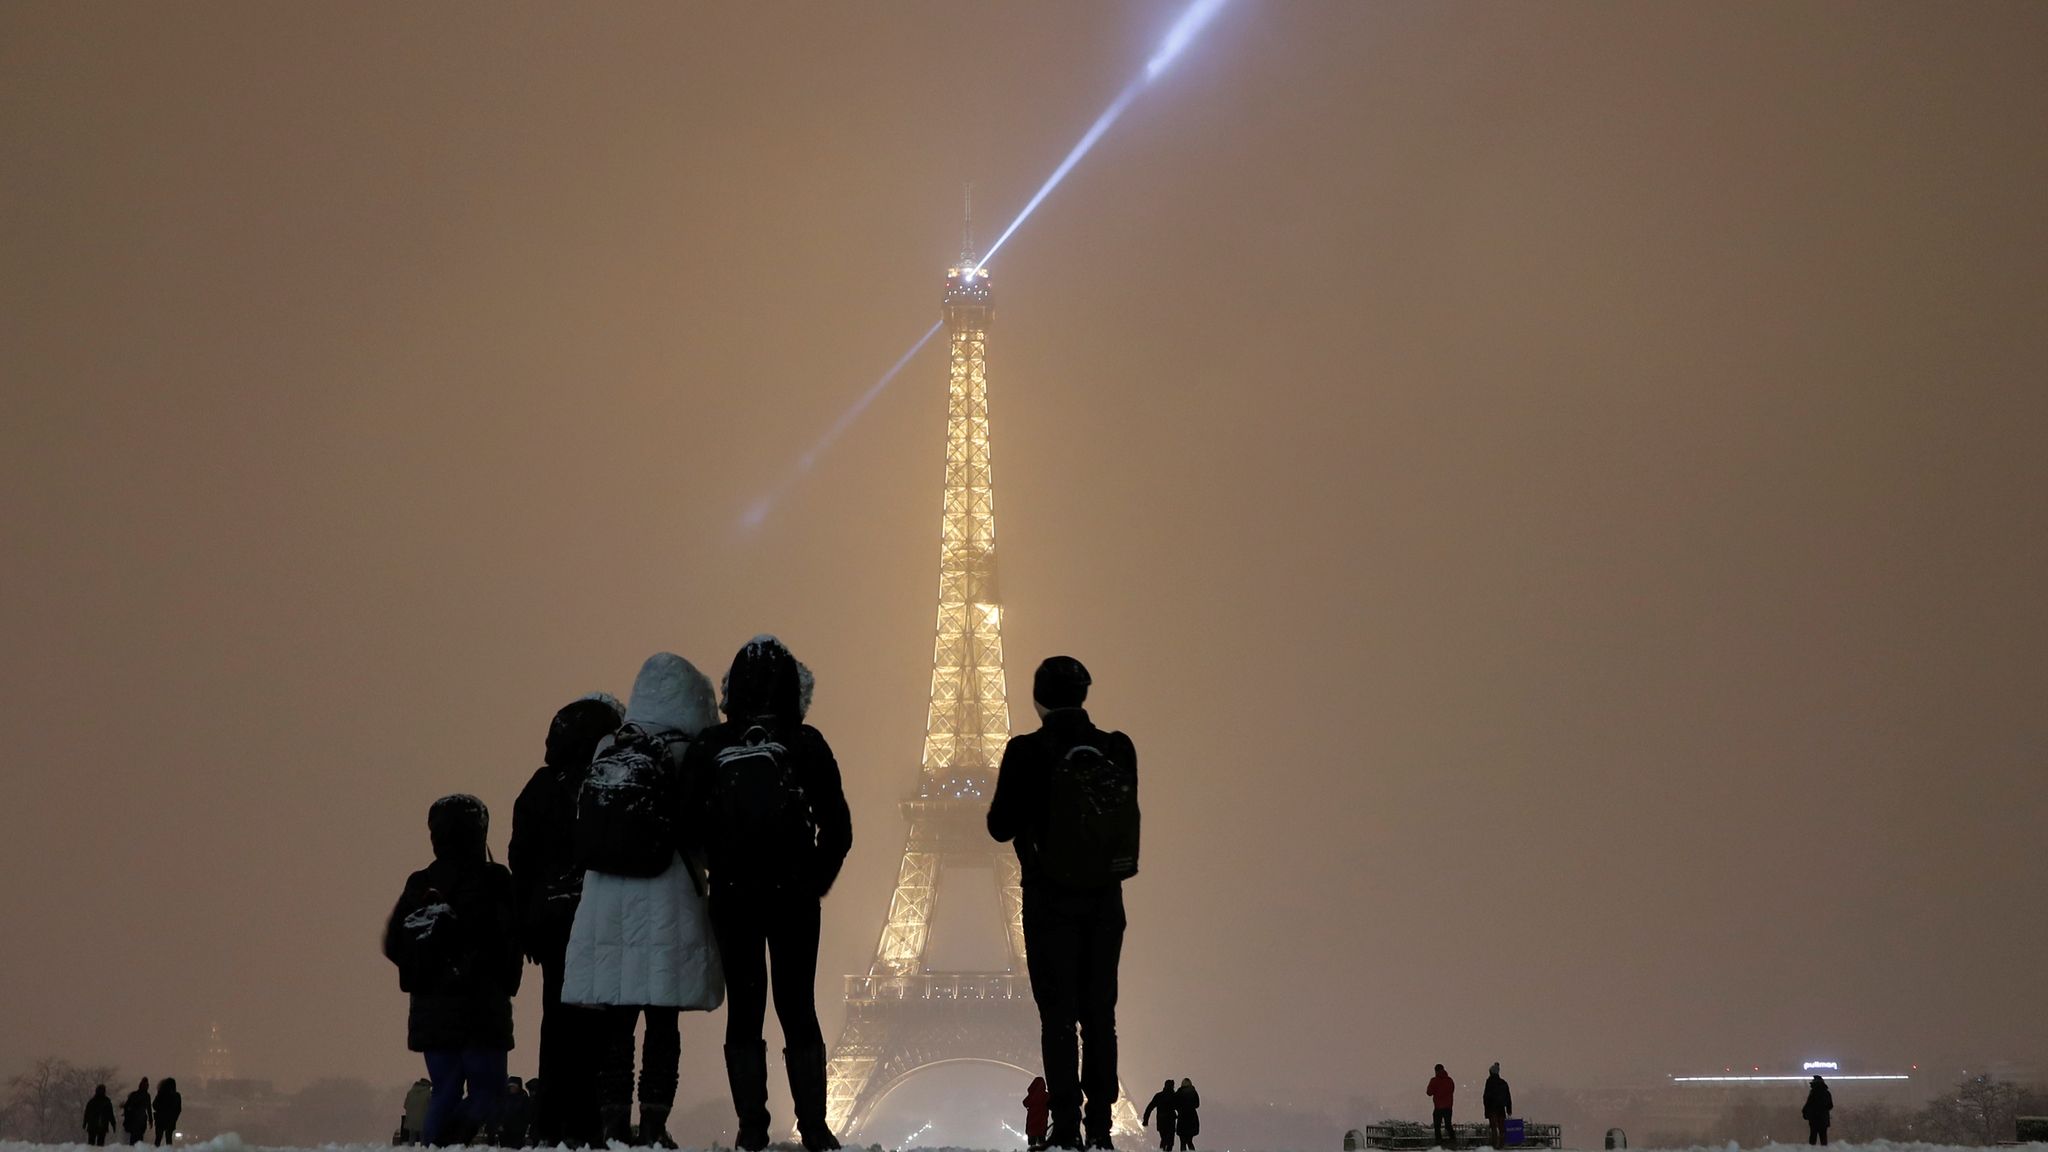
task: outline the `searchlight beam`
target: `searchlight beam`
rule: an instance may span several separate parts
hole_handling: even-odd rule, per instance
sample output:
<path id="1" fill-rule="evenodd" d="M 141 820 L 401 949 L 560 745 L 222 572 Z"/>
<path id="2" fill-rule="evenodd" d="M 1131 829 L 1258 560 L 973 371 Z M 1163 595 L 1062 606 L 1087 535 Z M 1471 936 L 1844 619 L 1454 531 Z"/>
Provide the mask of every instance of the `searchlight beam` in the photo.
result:
<path id="1" fill-rule="evenodd" d="M 965 278 L 970 280 L 984 271 L 988 262 L 1104 136 L 1143 90 L 1165 72 L 1226 5 L 1230 0 L 1192 0 L 1179 14 L 1141 74 L 1131 80 L 1115 97 L 986 252 L 975 261 Z M 739 524 L 745 531 L 759 528 L 772 513 L 777 503 L 871 404 L 942 327 L 942 321 L 929 328 L 878 381 L 856 400 L 799 459 L 794 469 L 768 493 L 747 508 Z"/>

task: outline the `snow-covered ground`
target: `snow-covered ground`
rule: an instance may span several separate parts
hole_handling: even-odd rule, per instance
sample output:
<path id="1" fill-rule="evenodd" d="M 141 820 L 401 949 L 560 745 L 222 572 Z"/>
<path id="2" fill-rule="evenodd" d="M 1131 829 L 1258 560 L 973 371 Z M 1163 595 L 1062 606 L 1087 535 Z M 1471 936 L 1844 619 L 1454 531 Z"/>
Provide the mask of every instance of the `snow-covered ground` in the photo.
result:
<path id="1" fill-rule="evenodd" d="M 1979 1147 L 1906 1142 L 1875 1141 L 1862 1144 L 1835 1143 L 1829 1147 L 1844 1152 L 1985 1152 Z M 231 1133 L 211 1140 L 178 1145 L 180 1149 L 192 1152 L 309 1152 L 313 1151 L 246 1144 Z M 0 1152 L 94 1152 L 85 1144 L 38 1144 L 0 1140 Z M 383 1144 L 329 1144 L 319 1146 L 319 1152 L 391 1152 L 391 1146 Z M 1635 1152 L 1737 1152 L 1739 1145 L 1730 1143 L 1723 1145 L 1701 1145 L 1687 1148 L 1631 1150 Z M 1806 1144 L 1766 1144 L 1748 1152 L 1813 1152 Z M 2025 1152 L 2048 1152 L 2048 1142 L 2003 1146 Z M 904 1152 L 981 1152 L 977 1150 L 950 1148 L 911 1148 Z M 1327 1149 L 1299 1149 L 1286 1152 L 1334 1152 L 1342 1146 L 1340 1133 Z M 777 1144 L 772 1149 L 801 1152 L 800 1146 Z M 684 1152 L 732 1152 L 722 1148 Z M 108 1147 L 117 1151 L 126 1146 L 110 1142 Z M 1218 1149 L 1214 1152 L 1239 1152 L 1243 1150 Z M 861 1152 L 856 1146 L 849 1145 L 848 1152 Z M 880 1146 L 869 1146 L 870 1152 L 876 1152 Z"/>
<path id="2" fill-rule="evenodd" d="M 1963 1144 L 1915 1144 L 1874 1139 L 1870 1144 L 1830 1144 L 1843 1152 L 1986 1152 Z M 314 1151 L 243 1143 L 241 1137 L 229 1135 L 178 1146 L 183 1152 L 310 1152 Z M 85 1144 L 26 1144 L 17 1140 L 0 1140 L 0 1152 L 95 1152 Z M 1644 1148 L 1629 1152 L 1739 1152 L 1740 1144 L 1695 1144 L 1689 1148 Z M 390 1144 L 321 1144 L 316 1152 L 391 1152 Z M 1813 1152 L 1806 1144 L 1762 1144 L 1746 1152 Z M 2020 1152 L 2048 1152 L 2048 1144 L 2005 1144 L 2004 1148 L 2014 1148 Z M 920 1148 L 904 1152 L 982 1152 L 976 1148 Z M 1340 1133 L 1325 1150 L 1305 1148 L 1291 1152 L 1334 1152 L 1344 1144 Z M 798 1144 L 774 1144 L 772 1150 L 803 1152 Z M 727 1148 L 707 1148 L 683 1152 L 732 1152 Z M 1213 1152 L 1256 1152 L 1219 1147 Z M 119 1152 L 126 1146 L 109 1141 L 109 1148 Z M 875 1143 L 867 1152 L 879 1152 L 882 1147 Z M 859 1147 L 850 1145 L 847 1152 L 862 1152 Z"/>

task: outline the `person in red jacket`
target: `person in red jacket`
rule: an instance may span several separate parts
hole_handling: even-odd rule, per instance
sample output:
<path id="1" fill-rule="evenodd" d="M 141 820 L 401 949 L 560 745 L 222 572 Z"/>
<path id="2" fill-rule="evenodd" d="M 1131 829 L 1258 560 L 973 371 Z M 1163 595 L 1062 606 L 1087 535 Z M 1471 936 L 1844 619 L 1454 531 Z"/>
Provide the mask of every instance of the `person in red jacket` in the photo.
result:
<path id="1" fill-rule="evenodd" d="M 1439 1147 L 1455 1148 L 1455 1134 L 1452 1128 L 1452 1109 L 1455 1085 L 1442 1064 L 1435 1064 L 1435 1074 L 1426 1087 L 1426 1093 L 1433 1101 L 1432 1124 L 1433 1138 Z"/>
<path id="2" fill-rule="evenodd" d="M 1033 1079 L 1022 1102 L 1026 1112 L 1025 1134 L 1031 1152 L 1042 1152 L 1048 1147 L 1047 1138 L 1049 1115 L 1049 1093 L 1044 1078 L 1040 1076 Z"/>

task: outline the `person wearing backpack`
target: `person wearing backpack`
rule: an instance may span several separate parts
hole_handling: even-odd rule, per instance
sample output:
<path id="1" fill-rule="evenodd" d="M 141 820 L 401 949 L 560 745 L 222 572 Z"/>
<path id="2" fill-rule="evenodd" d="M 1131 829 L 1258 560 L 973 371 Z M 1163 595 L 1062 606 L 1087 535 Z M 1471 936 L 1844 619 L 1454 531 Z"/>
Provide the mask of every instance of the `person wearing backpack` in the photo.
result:
<path id="1" fill-rule="evenodd" d="M 433 802 L 427 817 L 435 861 L 410 875 L 387 923 L 383 952 L 399 968 L 401 989 L 409 994 L 408 1048 L 423 1055 L 433 1088 L 421 1136 L 428 1145 L 468 1142 L 470 1135 L 493 1121 L 505 1085 L 507 1054 L 514 1046 L 512 998 L 518 990 L 523 964 L 517 941 L 512 877 L 506 867 L 489 859 L 487 807 L 474 796 L 456 793 Z"/>
<path id="2" fill-rule="evenodd" d="M 114 1106 L 104 1084 L 99 1084 L 93 1096 L 89 1099 L 84 1112 L 83 1121 L 88 1137 L 87 1143 L 92 1146 L 104 1146 L 108 1134 L 116 1122 Z"/>
<path id="3" fill-rule="evenodd" d="M 1139 821 L 1136 748 L 1125 734 L 1096 728 L 1083 706 L 1092 680 L 1084 666 L 1073 657 L 1054 656 L 1041 663 L 1034 676 L 1033 699 L 1042 723 L 1037 731 L 1013 737 L 1005 749 L 986 822 L 995 841 L 1014 842 L 1021 872 L 1023 926 L 1030 980 L 1040 1014 L 1042 1061 L 1051 1097 L 1053 1147 L 1110 1148 L 1111 1112 L 1119 1093 L 1115 1015 L 1118 964 L 1126 924 L 1121 883 L 1137 871 Z M 1085 1053 L 1077 1050 L 1076 1027 Z"/>
<path id="4" fill-rule="evenodd" d="M 552 1091 L 534 1101 L 534 1134 L 539 1145 L 592 1146 L 603 1140 L 594 1075 L 601 1013 L 561 1002 L 568 942 L 584 882 L 584 871 L 575 858 L 575 828 L 578 794 L 599 742 L 620 728 L 625 708 L 609 693 L 597 692 L 569 704 L 555 713 L 546 736 L 544 760 L 516 799 L 507 860 L 513 879 L 525 955 L 541 967 L 543 979 L 538 1071 Z"/>
<path id="5" fill-rule="evenodd" d="M 562 1002 L 602 1007 L 596 1077 L 604 1139 L 631 1142 L 636 1138 L 630 1121 L 634 1091 L 634 1029 L 644 1015 L 645 1029 L 640 1057 L 638 1143 L 674 1147 L 665 1127 L 677 1092 L 680 1055 L 679 1011 L 715 1009 L 723 996 L 723 982 L 696 871 L 683 854 L 680 771 L 684 751 L 716 717 L 715 695 L 708 679 L 686 659 L 665 651 L 648 657 L 636 678 L 622 727 L 599 743 L 579 790 L 574 831 L 577 862 L 585 869 L 584 886 L 568 939 Z"/>
<path id="6" fill-rule="evenodd" d="M 127 1096 L 122 1105 L 122 1125 L 129 1145 L 143 1144 L 149 1128 L 152 1110 L 148 1078 L 142 1078 L 138 1088 Z"/>
<path id="7" fill-rule="evenodd" d="M 734 1144 L 747 1152 L 759 1152 L 769 1140 L 766 1055 L 762 1033 L 770 989 L 787 1046 L 783 1052 L 802 1145 L 810 1152 L 840 1148 L 826 1115 L 827 1053 L 815 1010 L 814 989 L 822 899 L 834 882 L 852 843 L 851 821 L 836 760 L 822 733 L 800 721 L 806 709 L 799 664 L 779 639 L 761 634 L 736 654 L 725 682 L 724 722 L 705 731 L 690 749 L 685 764 L 686 809 L 693 839 L 706 848 L 710 885 L 710 909 L 730 995 L 724 1051 L 738 1126 Z"/>
<path id="8" fill-rule="evenodd" d="M 182 1111 L 182 1097 L 177 1088 L 175 1078 L 165 1077 L 160 1083 L 152 1105 L 155 1130 L 155 1145 L 160 1146 L 174 1143 L 178 1124 Z"/>

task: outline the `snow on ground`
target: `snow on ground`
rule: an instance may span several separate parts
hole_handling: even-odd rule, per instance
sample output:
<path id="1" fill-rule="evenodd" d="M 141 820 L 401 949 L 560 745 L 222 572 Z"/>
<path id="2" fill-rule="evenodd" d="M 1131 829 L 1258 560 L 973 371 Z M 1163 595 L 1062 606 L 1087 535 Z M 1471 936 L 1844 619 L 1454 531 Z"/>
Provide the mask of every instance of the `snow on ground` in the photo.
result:
<path id="1" fill-rule="evenodd" d="M 1875 1141 L 1862 1144 L 1837 1143 L 1830 1146 L 1830 1152 L 1839 1148 L 1843 1152 L 1986 1152 L 1981 1148 L 1912 1142 Z M 295 1149 L 245 1144 L 238 1136 L 231 1134 L 204 1141 L 181 1143 L 177 1147 L 184 1152 L 316 1152 L 311 1149 Z M 0 1141 L 1 1152 L 95 1152 L 84 1144 L 38 1144 L 14 1141 Z M 330 1144 L 318 1146 L 317 1152 L 392 1152 L 389 1144 Z M 1630 1152 L 1737 1152 L 1740 1146 L 1732 1143 L 1668 1149 L 1634 1149 Z M 1814 1152 L 1808 1145 L 1766 1144 L 1747 1152 Z M 2002 1145 L 2020 1152 L 2048 1152 L 2048 1143 Z M 1327 1149 L 1293 1149 L 1289 1152 L 1334 1152 L 1342 1146 L 1341 1133 L 1335 1135 Z M 904 1152 L 982 1152 L 974 1149 L 917 1147 Z M 770 1152 L 802 1152 L 799 1145 L 772 1144 Z M 727 1148 L 683 1150 L 687 1152 L 732 1152 Z M 119 1152 L 127 1146 L 111 1141 L 108 1147 Z M 861 1146 L 848 1145 L 848 1152 L 862 1152 Z M 879 1146 L 870 1145 L 866 1152 L 879 1152 Z M 1217 1149 L 1213 1152 L 1237 1152 L 1241 1150 Z"/>

